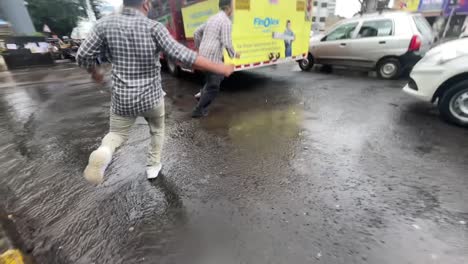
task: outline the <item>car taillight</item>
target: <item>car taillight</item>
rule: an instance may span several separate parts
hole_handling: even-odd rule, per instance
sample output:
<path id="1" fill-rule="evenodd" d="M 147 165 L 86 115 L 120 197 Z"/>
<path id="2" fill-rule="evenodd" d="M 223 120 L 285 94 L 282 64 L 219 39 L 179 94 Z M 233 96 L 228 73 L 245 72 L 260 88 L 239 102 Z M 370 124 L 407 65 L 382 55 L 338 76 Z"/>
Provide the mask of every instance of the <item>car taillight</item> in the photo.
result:
<path id="1" fill-rule="evenodd" d="M 421 47 L 421 39 L 418 35 L 414 35 L 412 38 L 409 46 L 408 51 L 412 52 L 419 51 Z"/>

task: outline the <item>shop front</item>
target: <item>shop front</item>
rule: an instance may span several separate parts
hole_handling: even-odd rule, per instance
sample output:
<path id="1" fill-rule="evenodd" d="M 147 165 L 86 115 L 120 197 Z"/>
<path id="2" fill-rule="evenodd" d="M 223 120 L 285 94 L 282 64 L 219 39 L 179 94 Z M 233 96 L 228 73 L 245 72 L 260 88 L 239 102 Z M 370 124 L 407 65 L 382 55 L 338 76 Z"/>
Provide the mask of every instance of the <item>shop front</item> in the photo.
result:
<path id="1" fill-rule="evenodd" d="M 468 19 L 467 20 L 468 10 L 468 0 L 458 0 L 458 5 L 453 7 L 448 4 L 448 2 L 445 6 L 444 11 L 446 17 L 451 17 L 450 21 L 450 25 L 447 30 L 446 37 L 450 38 L 454 38 L 459 36 L 463 33 L 467 31 Z"/>

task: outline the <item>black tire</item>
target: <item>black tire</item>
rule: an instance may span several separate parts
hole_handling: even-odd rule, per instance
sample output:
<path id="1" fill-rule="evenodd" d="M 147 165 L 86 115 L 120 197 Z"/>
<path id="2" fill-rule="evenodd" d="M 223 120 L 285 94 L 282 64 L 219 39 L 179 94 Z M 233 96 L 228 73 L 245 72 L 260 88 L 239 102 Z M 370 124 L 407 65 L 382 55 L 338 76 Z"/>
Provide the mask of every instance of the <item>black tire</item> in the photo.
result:
<path id="1" fill-rule="evenodd" d="M 312 55 L 312 54 L 309 53 L 307 59 L 302 60 L 298 61 L 299 67 L 300 67 L 302 71 L 309 71 L 314 65 L 314 59 Z"/>
<path id="2" fill-rule="evenodd" d="M 175 77 L 179 77 L 181 73 L 181 69 L 180 68 L 175 61 L 172 60 L 167 58 L 166 63 L 167 64 L 167 68 L 170 74 Z"/>
<path id="3" fill-rule="evenodd" d="M 71 61 L 71 62 L 75 62 L 76 61 L 76 57 L 71 54 L 70 53 L 67 57 L 67 59 Z"/>
<path id="4" fill-rule="evenodd" d="M 329 74 L 333 72 L 333 66 L 328 64 L 325 64 L 320 68 L 320 72 Z"/>
<path id="5" fill-rule="evenodd" d="M 440 99 L 439 99 L 438 106 L 441 116 L 445 121 L 464 127 L 468 127 L 468 79 L 455 84 L 451 87 L 447 89 Z M 466 98 L 461 101 L 461 108 L 458 113 L 456 104 L 457 100 L 462 98 Z"/>
<path id="6" fill-rule="evenodd" d="M 401 64 L 399 60 L 395 58 L 385 58 L 380 61 L 377 65 L 377 74 L 379 78 L 389 80 L 393 80 L 397 79 L 401 76 L 402 68 Z"/>

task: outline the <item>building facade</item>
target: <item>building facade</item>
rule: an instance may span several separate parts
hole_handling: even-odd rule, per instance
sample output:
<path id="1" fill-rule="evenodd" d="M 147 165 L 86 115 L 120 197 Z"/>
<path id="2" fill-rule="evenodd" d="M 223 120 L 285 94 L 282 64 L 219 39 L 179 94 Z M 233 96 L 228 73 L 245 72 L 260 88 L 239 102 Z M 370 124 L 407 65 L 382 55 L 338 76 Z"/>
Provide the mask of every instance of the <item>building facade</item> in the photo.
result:
<path id="1" fill-rule="evenodd" d="M 324 30 L 326 26 L 327 18 L 330 17 L 334 16 L 336 11 L 336 0 L 314 0 L 313 5 L 313 15 L 312 20 L 314 25 L 313 27 L 314 31 L 319 31 Z"/>
<path id="2" fill-rule="evenodd" d="M 468 0 L 459 0 L 455 1 L 451 0 L 395 0 L 394 5 L 394 9 L 402 10 L 421 13 L 433 27 L 434 32 L 438 35 L 439 38 L 455 38 L 461 35 L 461 34 L 468 35 Z"/>

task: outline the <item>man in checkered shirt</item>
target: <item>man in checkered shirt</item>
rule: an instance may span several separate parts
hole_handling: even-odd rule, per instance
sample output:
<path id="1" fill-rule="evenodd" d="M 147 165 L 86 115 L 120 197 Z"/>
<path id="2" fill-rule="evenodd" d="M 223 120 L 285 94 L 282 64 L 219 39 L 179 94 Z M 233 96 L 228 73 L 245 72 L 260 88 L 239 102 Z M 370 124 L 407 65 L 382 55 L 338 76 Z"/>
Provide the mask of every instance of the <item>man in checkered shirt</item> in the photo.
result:
<path id="1" fill-rule="evenodd" d="M 199 27 L 194 34 L 195 45 L 199 50 L 199 54 L 206 57 L 211 60 L 219 63 L 223 63 L 223 52 L 225 48 L 229 56 L 239 58 L 239 54 L 235 52 L 232 42 L 232 23 L 230 19 L 233 10 L 231 0 L 220 0 L 219 4 L 221 11 L 217 14 L 209 18 L 207 22 Z M 219 92 L 221 82 L 224 78 L 224 76 L 216 73 L 205 73 L 206 83 L 200 93 L 195 96 L 200 99 L 192 114 L 192 117 L 199 118 L 207 115 L 207 108 L 214 100 Z"/>
<path id="2" fill-rule="evenodd" d="M 96 62 L 100 52 L 104 50 L 112 64 L 112 89 L 110 123 L 110 132 L 103 138 L 101 146 L 90 155 L 89 162 L 84 172 L 85 179 L 97 185 L 103 181 L 104 173 L 116 149 L 127 140 L 131 128 L 138 116 L 144 117 L 148 123 L 151 136 L 151 142 L 148 155 L 147 170 L 147 178 L 152 179 L 157 177 L 161 169 L 161 154 L 164 136 L 164 93 L 162 89 L 160 70 L 159 53 L 163 52 L 169 57 L 187 66 L 228 76 L 233 72 L 233 66 L 229 66 L 219 63 L 214 63 L 179 44 L 171 37 L 167 29 L 162 24 L 146 18 L 152 6 L 151 0 L 124 0 L 124 10 L 119 14 L 111 15 L 99 20 L 79 49 L 77 59 L 79 66 L 86 68 L 96 82 L 102 82 L 103 77 L 96 68 Z"/>

